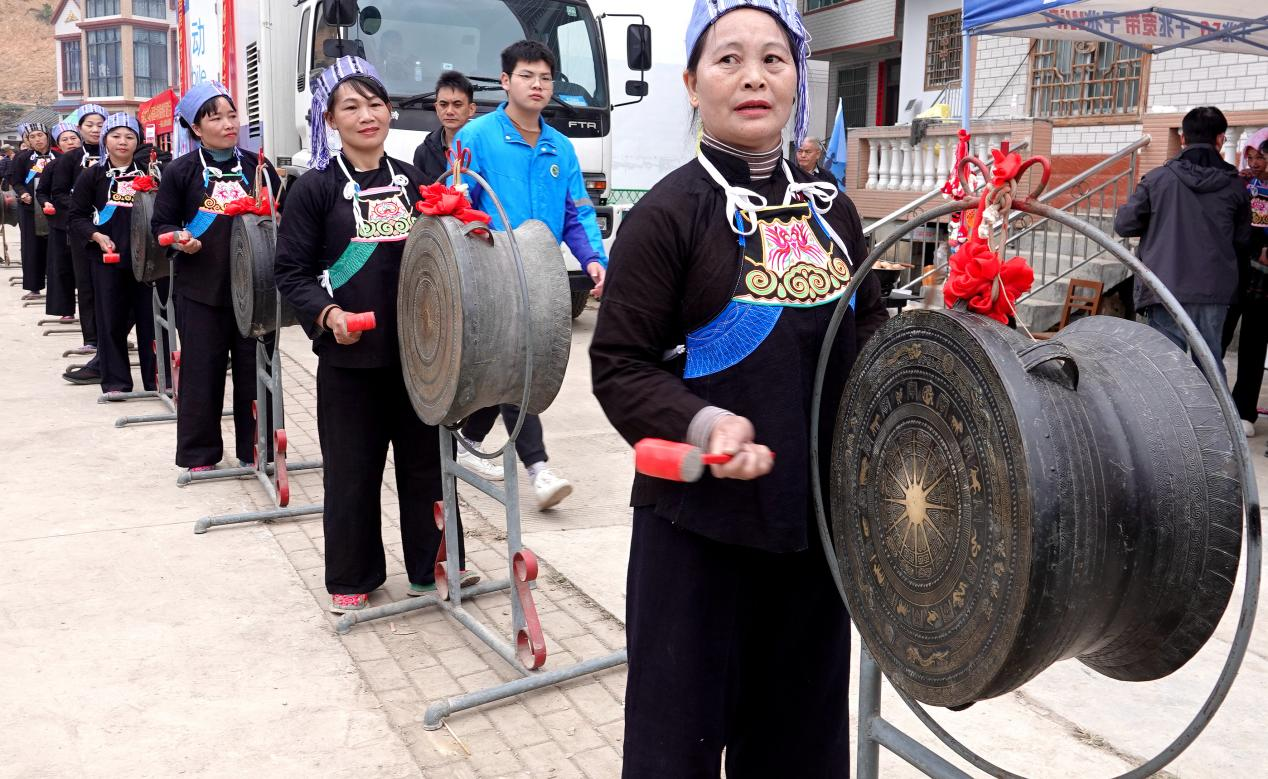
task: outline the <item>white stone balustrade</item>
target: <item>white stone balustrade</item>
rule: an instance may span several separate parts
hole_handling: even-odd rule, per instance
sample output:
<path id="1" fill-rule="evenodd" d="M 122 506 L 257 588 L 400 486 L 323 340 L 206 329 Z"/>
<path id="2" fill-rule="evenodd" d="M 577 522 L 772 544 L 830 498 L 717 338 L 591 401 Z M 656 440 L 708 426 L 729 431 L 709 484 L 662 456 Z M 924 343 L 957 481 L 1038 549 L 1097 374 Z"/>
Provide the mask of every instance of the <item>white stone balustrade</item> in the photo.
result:
<path id="1" fill-rule="evenodd" d="M 867 137 L 863 141 L 867 148 L 867 175 L 864 187 L 868 190 L 927 192 L 941 187 L 951 173 L 958 137 L 954 134 L 939 133 L 928 135 L 919 143 L 912 147 L 907 137 Z M 970 144 L 970 153 L 989 163 L 991 149 L 998 148 L 1008 134 L 983 132 L 974 136 Z"/>

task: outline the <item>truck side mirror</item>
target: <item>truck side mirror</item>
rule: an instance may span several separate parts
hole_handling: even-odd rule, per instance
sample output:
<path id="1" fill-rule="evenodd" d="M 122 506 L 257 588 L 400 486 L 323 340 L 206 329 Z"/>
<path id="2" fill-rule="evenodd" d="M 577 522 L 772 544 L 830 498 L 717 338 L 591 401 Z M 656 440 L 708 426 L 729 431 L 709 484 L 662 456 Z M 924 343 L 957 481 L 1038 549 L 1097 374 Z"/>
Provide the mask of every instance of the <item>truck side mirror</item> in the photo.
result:
<path id="1" fill-rule="evenodd" d="M 335 27 L 351 27 L 357 24 L 359 13 L 357 0 L 327 0 L 324 11 L 324 18 L 327 25 Z"/>
<path id="2" fill-rule="evenodd" d="M 652 66 L 651 27 L 645 24 L 632 24 L 627 27 L 627 63 L 629 69 L 640 72 L 650 70 Z"/>
<path id="3" fill-rule="evenodd" d="M 626 94 L 629 96 L 642 98 L 647 96 L 649 91 L 649 84 L 644 80 L 630 80 L 626 82 L 625 89 Z"/>
<path id="4" fill-rule="evenodd" d="M 365 49 L 364 42 L 360 40 L 344 39 L 336 39 L 332 38 L 323 42 L 323 55 L 332 60 L 347 56 L 365 57 Z"/>

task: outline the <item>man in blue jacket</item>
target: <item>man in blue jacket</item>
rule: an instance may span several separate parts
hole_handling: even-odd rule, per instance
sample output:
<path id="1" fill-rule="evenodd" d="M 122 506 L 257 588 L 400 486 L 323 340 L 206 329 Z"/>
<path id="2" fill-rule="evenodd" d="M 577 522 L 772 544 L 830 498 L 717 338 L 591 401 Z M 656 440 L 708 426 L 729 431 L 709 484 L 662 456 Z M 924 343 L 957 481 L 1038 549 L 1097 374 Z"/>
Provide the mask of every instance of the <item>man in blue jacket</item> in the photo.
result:
<path id="1" fill-rule="evenodd" d="M 568 139 L 541 119 L 542 111 L 552 97 L 557 69 L 554 53 L 541 42 L 522 40 L 507 47 L 502 53 L 501 85 L 509 98 L 498 109 L 467 124 L 456 136 L 456 142 L 471 152 L 471 169 L 486 179 L 498 194 L 514 229 L 528 219 L 538 219 L 548 225 L 557 239 L 566 244 L 595 283 L 594 296 L 601 296 L 607 261 L 593 204 L 587 193 L 578 159 Z M 516 443 L 517 452 L 532 481 L 540 510 L 554 506 L 570 494 L 573 485 L 549 469 L 540 420 L 536 415 L 527 415 Z M 498 409 L 486 409 L 471 416 L 462 432 L 471 443 L 481 443 L 496 419 Z M 462 463 L 489 479 L 502 479 L 501 468 L 491 461 L 464 454 L 459 456 Z M 505 229 L 489 196 L 472 182 L 470 194 L 474 205 L 492 216 L 495 229 Z M 500 410 L 508 429 L 513 427 L 521 411 L 515 406 L 503 405 Z"/>

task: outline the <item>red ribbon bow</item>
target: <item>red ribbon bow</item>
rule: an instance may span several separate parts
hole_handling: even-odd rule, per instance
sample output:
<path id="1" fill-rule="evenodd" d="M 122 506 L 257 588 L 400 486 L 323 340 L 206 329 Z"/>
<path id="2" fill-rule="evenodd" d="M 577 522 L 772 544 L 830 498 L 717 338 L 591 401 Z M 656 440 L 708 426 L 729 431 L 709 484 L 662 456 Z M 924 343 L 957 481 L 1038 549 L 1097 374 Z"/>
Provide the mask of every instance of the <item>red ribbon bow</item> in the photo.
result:
<path id="1" fill-rule="evenodd" d="M 260 197 L 245 196 L 226 203 L 224 207 L 224 214 L 231 217 L 246 214 L 252 214 L 264 217 L 271 216 L 272 211 L 267 188 L 262 188 Z"/>
<path id="2" fill-rule="evenodd" d="M 1007 182 L 1016 178 L 1020 172 L 1023 162 L 1019 154 L 1015 152 L 1006 154 L 999 149 L 992 149 L 991 152 L 994 162 L 992 170 L 992 183 L 996 186 L 1002 186 Z"/>
<path id="3" fill-rule="evenodd" d="M 133 190 L 136 192 L 150 192 L 156 190 L 157 187 L 153 177 L 148 175 L 143 175 L 132 179 Z"/>
<path id="4" fill-rule="evenodd" d="M 487 225 L 491 223 L 491 218 L 488 214 L 473 208 L 465 193 L 438 182 L 433 184 L 419 187 L 423 200 L 415 205 L 422 214 L 433 216 L 451 216 L 464 223 L 478 222 Z"/>
<path id="5" fill-rule="evenodd" d="M 969 239 L 949 258 L 949 274 L 943 290 L 945 306 L 950 309 L 960 300 L 965 300 L 969 309 L 1006 324 L 1010 315 L 1015 313 L 1014 305 L 1019 296 L 1029 290 L 1034 280 L 1034 271 L 1023 258 L 1017 257 L 1004 261 L 983 241 L 977 237 L 975 226 L 969 225 Z"/>

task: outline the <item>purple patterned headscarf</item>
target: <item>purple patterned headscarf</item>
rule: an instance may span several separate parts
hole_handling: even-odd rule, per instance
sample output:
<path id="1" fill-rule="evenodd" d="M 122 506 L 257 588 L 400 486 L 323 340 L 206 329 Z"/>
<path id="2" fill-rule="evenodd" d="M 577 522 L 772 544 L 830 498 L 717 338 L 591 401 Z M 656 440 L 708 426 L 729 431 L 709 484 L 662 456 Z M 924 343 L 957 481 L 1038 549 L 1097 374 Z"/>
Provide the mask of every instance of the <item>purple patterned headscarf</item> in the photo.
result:
<path id="1" fill-rule="evenodd" d="M 113 129 L 125 128 L 131 130 L 140 140 L 141 136 L 139 124 L 135 118 L 123 112 L 119 112 L 111 114 L 107 117 L 102 130 L 102 138 L 106 138 Z"/>
<path id="2" fill-rule="evenodd" d="M 382 86 L 383 82 L 376 69 L 368 62 L 358 57 L 344 56 L 337 60 L 312 81 L 312 100 L 310 113 L 311 167 L 322 171 L 328 165 L 332 155 L 327 137 L 326 126 L 323 118 L 330 97 L 344 81 L 353 76 L 364 76 L 376 81 Z"/>
<path id="3" fill-rule="evenodd" d="M 88 116 L 96 114 L 102 117 L 103 121 L 109 116 L 109 113 L 102 105 L 89 103 L 83 105 L 70 117 L 75 121 L 77 126 L 82 126 L 83 122 Z"/>
<path id="4" fill-rule="evenodd" d="M 710 26 L 726 13 L 745 8 L 751 8 L 764 11 L 774 16 L 789 33 L 792 40 L 798 76 L 798 102 L 795 126 L 796 144 L 800 145 L 807 135 L 810 115 L 810 100 L 807 64 L 810 53 L 810 36 L 804 26 L 796 3 L 791 0 L 696 0 L 686 35 L 686 55 L 689 60 L 698 42 Z"/>

